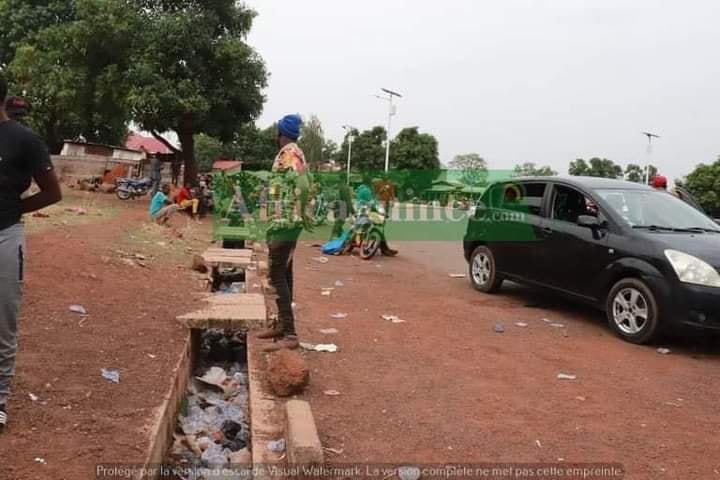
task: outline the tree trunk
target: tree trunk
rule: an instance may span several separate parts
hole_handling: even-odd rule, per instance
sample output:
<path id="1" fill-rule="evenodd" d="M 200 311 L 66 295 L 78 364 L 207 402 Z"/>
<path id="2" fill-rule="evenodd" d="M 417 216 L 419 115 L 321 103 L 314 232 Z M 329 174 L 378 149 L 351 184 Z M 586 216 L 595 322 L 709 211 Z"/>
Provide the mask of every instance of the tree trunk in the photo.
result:
<path id="1" fill-rule="evenodd" d="M 195 159 L 194 136 L 194 130 L 188 122 L 182 122 L 186 124 L 177 130 L 178 136 L 181 146 L 183 162 L 185 167 L 184 174 L 184 182 L 189 184 L 194 187 L 198 185 L 197 178 L 198 171 Z"/>

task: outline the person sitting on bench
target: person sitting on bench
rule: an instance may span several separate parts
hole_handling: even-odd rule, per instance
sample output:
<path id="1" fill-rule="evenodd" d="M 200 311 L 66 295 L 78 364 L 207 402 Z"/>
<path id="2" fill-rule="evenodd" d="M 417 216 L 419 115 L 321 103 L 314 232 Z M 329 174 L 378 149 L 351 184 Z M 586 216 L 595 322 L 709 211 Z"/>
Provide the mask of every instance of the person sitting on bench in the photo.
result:
<path id="1" fill-rule="evenodd" d="M 200 201 L 191 191 L 189 183 L 185 182 L 183 186 L 177 193 L 175 197 L 175 200 L 182 210 L 190 210 L 193 218 L 197 219 L 199 209 Z"/>

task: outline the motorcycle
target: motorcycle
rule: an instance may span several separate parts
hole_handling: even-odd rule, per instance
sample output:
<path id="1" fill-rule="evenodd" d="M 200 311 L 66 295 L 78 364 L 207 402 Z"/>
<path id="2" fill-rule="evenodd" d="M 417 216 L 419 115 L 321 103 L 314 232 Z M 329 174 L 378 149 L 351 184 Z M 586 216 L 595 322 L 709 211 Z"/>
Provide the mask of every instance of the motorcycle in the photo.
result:
<path id="1" fill-rule="evenodd" d="M 378 251 L 382 242 L 384 241 L 384 227 L 386 219 L 386 213 L 384 209 L 381 205 L 364 205 L 359 208 L 349 241 L 347 243 L 344 253 L 350 253 L 354 248 L 358 248 L 360 257 L 365 260 L 371 259 Z"/>
<path id="2" fill-rule="evenodd" d="M 116 178 L 116 195 L 121 200 L 125 200 L 132 199 L 136 197 L 141 197 L 149 193 L 153 186 L 153 181 L 149 178 L 136 179 L 128 178 Z"/>

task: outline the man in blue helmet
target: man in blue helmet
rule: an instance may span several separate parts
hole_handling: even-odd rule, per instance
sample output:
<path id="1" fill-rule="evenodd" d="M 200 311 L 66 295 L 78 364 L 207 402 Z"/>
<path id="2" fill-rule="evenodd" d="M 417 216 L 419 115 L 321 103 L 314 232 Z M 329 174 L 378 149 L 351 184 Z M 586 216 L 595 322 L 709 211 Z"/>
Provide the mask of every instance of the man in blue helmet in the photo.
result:
<path id="1" fill-rule="evenodd" d="M 309 179 L 307 173 L 307 165 L 304 154 L 296 142 L 300 135 L 302 120 L 299 115 L 287 115 L 278 122 L 277 142 L 279 150 L 272 167 L 274 175 L 269 188 L 269 211 L 267 238 L 269 254 L 269 278 L 271 286 L 276 290 L 276 299 L 278 311 L 278 325 L 273 329 L 259 333 L 258 338 L 275 340 L 272 344 L 265 346 L 264 351 L 274 351 L 284 348 L 293 349 L 299 346 L 292 307 L 293 299 L 293 258 L 298 239 L 304 226 L 309 226 L 308 208 L 309 192 Z"/>

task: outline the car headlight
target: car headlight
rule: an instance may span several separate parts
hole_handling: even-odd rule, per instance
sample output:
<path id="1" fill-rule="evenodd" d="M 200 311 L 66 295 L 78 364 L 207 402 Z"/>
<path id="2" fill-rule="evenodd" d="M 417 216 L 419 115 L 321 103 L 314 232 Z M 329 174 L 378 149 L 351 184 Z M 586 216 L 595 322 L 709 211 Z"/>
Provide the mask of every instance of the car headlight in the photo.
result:
<path id="1" fill-rule="evenodd" d="M 716 287 L 720 287 L 720 274 L 710 265 L 704 261 L 691 255 L 678 251 L 669 249 L 664 252 L 667 259 L 673 267 L 681 282 L 705 286 Z"/>

